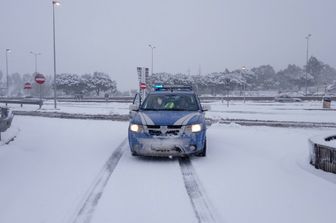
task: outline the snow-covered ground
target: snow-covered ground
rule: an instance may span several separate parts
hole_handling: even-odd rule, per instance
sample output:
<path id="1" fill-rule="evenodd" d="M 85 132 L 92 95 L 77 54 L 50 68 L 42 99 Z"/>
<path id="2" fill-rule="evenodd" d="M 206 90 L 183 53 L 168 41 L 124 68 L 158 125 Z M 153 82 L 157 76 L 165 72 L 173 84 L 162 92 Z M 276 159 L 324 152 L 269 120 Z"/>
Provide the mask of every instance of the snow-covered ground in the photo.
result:
<path id="1" fill-rule="evenodd" d="M 14 141 L 7 145 L 0 145 L 0 223 L 17 223 L 90 222 L 94 223 L 113 222 L 198 222 L 181 173 L 181 168 L 177 159 L 148 159 L 132 157 L 127 144 L 121 144 L 127 137 L 127 122 L 57 119 L 37 117 L 15 116 L 11 128 L 20 130 Z M 336 193 L 336 175 L 313 169 L 307 161 L 309 151 L 308 138 L 317 135 L 328 135 L 335 133 L 335 129 L 312 129 L 253 127 L 245 127 L 234 124 L 227 125 L 215 124 L 208 129 L 208 155 L 204 158 L 192 158 L 191 161 L 196 173 L 205 198 L 210 204 L 210 209 L 218 222 L 294 222 L 329 222 L 334 216 Z M 110 165 L 104 169 L 106 162 L 117 148 L 122 148 L 121 159 L 113 169 Z M 83 203 L 92 205 L 88 212 L 90 216 L 82 221 L 77 216 L 83 212 Z M 98 191 L 92 202 L 86 199 L 99 182 L 104 190 Z M 100 182 L 102 178 L 107 179 L 106 184 Z M 100 110 L 105 112 L 105 108 L 95 108 Z"/>
<path id="2" fill-rule="evenodd" d="M 229 106 L 228 107 L 226 102 L 216 101 L 216 102 L 207 103 L 211 105 L 211 110 L 205 114 L 206 116 L 213 119 L 237 119 L 260 120 L 287 121 L 318 122 L 327 122 L 336 123 L 336 102 L 332 103 L 331 109 L 322 109 L 322 102 L 316 101 L 307 101 L 296 103 L 263 102 L 247 101 L 245 103 L 242 101 L 230 101 Z M 82 114 L 96 114 L 111 115 L 116 114 L 127 115 L 129 112 L 129 103 L 107 102 L 94 103 L 92 102 L 59 102 L 57 106 L 58 108 L 56 112 L 60 112 Z M 37 105 L 24 105 L 21 109 L 20 105 L 15 105 L 13 104 L 9 105 L 13 110 L 24 111 L 33 111 L 37 110 L 43 112 L 55 112 L 54 107 L 53 101 L 46 101 L 40 110 Z"/>
<path id="3" fill-rule="evenodd" d="M 207 114 L 208 116 L 216 119 L 221 118 L 238 119 L 261 120 L 287 121 L 318 122 L 331 122 L 336 123 L 336 106 L 333 102 L 331 109 L 322 109 L 322 102 L 315 101 L 311 101 L 291 103 L 267 102 L 251 102 L 251 101 L 244 103 L 240 101 L 231 101 L 228 107 L 226 102 L 223 103 L 217 102 L 210 103 L 211 107 L 211 111 Z"/>

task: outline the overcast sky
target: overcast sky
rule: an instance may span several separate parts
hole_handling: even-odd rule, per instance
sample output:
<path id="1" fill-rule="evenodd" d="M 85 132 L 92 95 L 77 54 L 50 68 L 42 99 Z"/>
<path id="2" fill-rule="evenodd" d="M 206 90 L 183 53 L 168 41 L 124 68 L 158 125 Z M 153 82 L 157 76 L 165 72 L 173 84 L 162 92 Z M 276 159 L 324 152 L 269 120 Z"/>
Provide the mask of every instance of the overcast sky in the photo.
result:
<path id="1" fill-rule="evenodd" d="M 330 0 L 219 0 L 62 0 L 61 5 L 55 9 L 56 17 L 56 37 L 57 73 L 74 73 L 81 74 L 99 71 L 109 73 L 118 83 L 118 87 L 122 90 L 137 88 L 136 66 L 151 67 L 151 51 L 148 44 L 156 46 L 154 53 L 154 72 L 188 73 L 196 74 L 201 70 L 202 74 L 219 71 L 236 69 L 245 66 L 249 68 L 269 63 L 277 70 L 285 68 L 289 64 L 304 65 L 306 54 L 306 36 L 311 32 L 310 47 L 310 54 L 336 68 L 336 0 Z M 33 51 L 43 53 L 38 58 L 38 71 L 48 75 L 53 75 L 52 21 L 52 0 L 0 0 L 0 68 L 5 74 L 5 48 L 13 50 L 9 56 L 9 72 L 29 73 L 34 72 L 34 57 L 28 52 Z"/>

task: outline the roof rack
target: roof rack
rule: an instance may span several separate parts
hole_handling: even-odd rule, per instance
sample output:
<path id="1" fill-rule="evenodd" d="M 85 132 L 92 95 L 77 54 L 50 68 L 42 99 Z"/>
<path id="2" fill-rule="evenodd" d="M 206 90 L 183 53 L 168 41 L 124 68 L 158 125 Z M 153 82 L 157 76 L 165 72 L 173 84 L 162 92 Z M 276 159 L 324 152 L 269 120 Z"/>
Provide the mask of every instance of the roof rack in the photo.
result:
<path id="1" fill-rule="evenodd" d="M 172 86 L 172 85 L 155 84 L 153 87 L 154 91 L 172 91 L 170 92 L 177 91 L 193 91 L 192 86 L 186 85 L 176 85 Z"/>

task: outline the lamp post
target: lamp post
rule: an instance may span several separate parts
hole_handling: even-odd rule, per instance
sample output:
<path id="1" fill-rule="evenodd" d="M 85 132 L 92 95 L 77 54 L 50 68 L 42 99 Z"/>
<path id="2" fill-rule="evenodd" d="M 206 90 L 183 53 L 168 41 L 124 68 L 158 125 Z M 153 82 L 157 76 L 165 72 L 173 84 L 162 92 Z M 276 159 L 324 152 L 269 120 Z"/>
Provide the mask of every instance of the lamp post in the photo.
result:
<path id="1" fill-rule="evenodd" d="M 305 77 L 305 95 L 307 96 L 307 83 L 308 67 L 308 61 L 309 63 L 308 59 L 309 61 L 308 55 L 309 57 L 309 38 L 313 35 L 309 34 L 305 37 L 307 42 L 306 53 L 306 62 Z"/>
<path id="2" fill-rule="evenodd" d="M 156 47 L 151 45 L 152 44 L 147 45 L 151 48 L 151 73 L 153 76 L 154 71 L 153 73 L 153 52 Z"/>
<path id="3" fill-rule="evenodd" d="M 244 104 L 246 101 L 246 97 L 245 93 L 246 89 L 246 82 L 243 82 L 243 92 L 244 96 L 243 94 L 244 98 Z M 244 65 L 241 69 L 243 74 L 244 73 L 245 73 L 247 69 L 246 68 Z"/>
<path id="4" fill-rule="evenodd" d="M 41 53 L 37 52 L 30 51 L 30 54 L 34 55 L 35 59 L 35 75 L 37 72 L 37 58 L 40 54 L 41 56 Z"/>
<path id="5" fill-rule="evenodd" d="M 38 73 L 37 70 L 37 58 L 40 54 L 41 56 L 41 53 L 37 52 L 30 51 L 30 54 L 34 55 L 35 59 L 35 78 Z M 39 84 L 39 90 L 40 96 L 40 100 L 42 100 L 42 97 L 41 84 Z"/>
<path id="6" fill-rule="evenodd" d="M 8 66 L 8 53 L 12 52 L 11 51 L 10 49 L 6 49 L 6 94 L 8 98 L 9 94 L 9 81 Z"/>
<path id="7" fill-rule="evenodd" d="M 60 4 L 60 2 L 56 0 L 54 0 L 52 1 L 53 15 L 53 51 L 54 67 L 54 79 L 53 83 L 54 87 L 54 107 L 56 110 L 57 106 L 56 97 L 57 97 L 56 92 L 56 51 L 55 34 L 55 6 L 59 6 Z"/>

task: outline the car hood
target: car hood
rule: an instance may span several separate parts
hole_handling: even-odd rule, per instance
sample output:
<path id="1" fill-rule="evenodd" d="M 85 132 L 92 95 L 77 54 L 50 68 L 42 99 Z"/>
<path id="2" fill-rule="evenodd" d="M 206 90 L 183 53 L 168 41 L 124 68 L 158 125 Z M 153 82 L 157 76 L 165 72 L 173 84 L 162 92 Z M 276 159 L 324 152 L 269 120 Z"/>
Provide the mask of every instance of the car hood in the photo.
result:
<path id="1" fill-rule="evenodd" d="M 202 113 L 193 111 L 143 111 L 139 111 L 135 117 L 133 118 L 132 122 L 144 125 L 166 125 L 164 126 L 173 125 L 187 125 L 191 124 L 200 123 L 200 121 L 202 117 Z"/>

